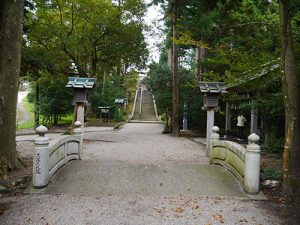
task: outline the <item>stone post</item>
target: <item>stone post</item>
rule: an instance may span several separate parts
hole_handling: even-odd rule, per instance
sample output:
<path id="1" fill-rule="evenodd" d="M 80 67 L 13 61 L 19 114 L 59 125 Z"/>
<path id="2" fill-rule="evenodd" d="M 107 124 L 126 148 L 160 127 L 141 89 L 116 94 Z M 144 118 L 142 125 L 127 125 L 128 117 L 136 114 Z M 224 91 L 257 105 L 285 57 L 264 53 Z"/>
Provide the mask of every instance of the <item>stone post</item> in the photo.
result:
<path id="1" fill-rule="evenodd" d="M 218 133 L 219 131 L 219 127 L 215 126 L 213 126 L 211 130 L 212 134 L 211 132 L 210 144 L 209 155 L 211 161 L 211 154 L 213 146 L 214 141 L 215 141 L 219 140 L 220 136 Z"/>
<path id="2" fill-rule="evenodd" d="M 231 128 L 231 107 L 230 103 L 226 102 L 226 116 L 225 131 L 227 137 L 228 133 L 228 132 Z"/>
<path id="3" fill-rule="evenodd" d="M 80 137 L 79 153 L 79 159 L 82 159 L 83 149 L 83 130 L 81 128 L 81 122 L 79 121 L 77 121 L 74 123 L 75 129 L 73 130 L 74 134 L 75 135 Z"/>
<path id="4" fill-rule="evenodd" d="M 184 105 L 184 109 L 183 124 L 183 131 L 189 130 L 188 129 L 188 120 L 187 116 L 188 118 L 187 114 L 188 108 L 187 100 L 185 98 Z"/>
<path id="5" fill-rule="evenodd" d="M 207 109 L 207 131 L 206 138 L 207 136 L 206 147 L 206 156 L 210 156 L 209 152 L 210 150 L 210 141 L 211 131 L 214 124 L 214 110 L 212 109 Z"/>
<path id="6" fill-rule="evenodd" d="M 47 186 L 49 181 L 49 140 L 45 135 L 48 131 L 48 129 L 44 126 L 40 126 L 36 128 L 36 132 L 39 136 L 35 138 L 34 143 L 33 164 L 33 176 L 32 181 L 33 187 L 37 188 L 41 188 Z"/>
<path id="7" fill-rule="evenodd" d="M 256 143 L 260 140 L 259 136 L 254 133 L 252 133 L 248 138 L 249 143 L 248 144 L 246 148 L 245 161 L 245 166 L 244 185 L 244 189 L 247 193 L 252 194 L 256 194 L 259 192 L 260 178 L 260 146 Z"/>

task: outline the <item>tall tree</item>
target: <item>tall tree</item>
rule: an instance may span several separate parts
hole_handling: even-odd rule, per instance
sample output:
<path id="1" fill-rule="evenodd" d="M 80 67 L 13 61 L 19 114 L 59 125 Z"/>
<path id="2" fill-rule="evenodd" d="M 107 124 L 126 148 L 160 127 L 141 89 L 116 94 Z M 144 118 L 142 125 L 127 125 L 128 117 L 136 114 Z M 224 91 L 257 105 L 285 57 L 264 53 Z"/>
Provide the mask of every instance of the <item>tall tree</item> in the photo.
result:
<path id="1" fill-rule="evenodd" d="M 172 106 L 173 104 L 172 117 L 172 135 L 177 136 L 179 136 L 178 112 L 179 110 L 179 97 L 178 78 L 178 56 L 176 40 L 178 39 L 177 27 L 178 13 L 178 0 L 174 0 L 173 5 L 173 68 L 172 66 L 173 74 L 173 101 Z"/>
<path id="2" fill-rule="evenodd" d="M 17 157 L 15 138 L 16 132 L 16 110 L 18 87 L 21 57 L 21 49 L 23 26 L 24 2 L 23 0 L 14 1 L 8 0 L 2 0 L 0 3 L 0 56 L 1 54 L 0 63 L 0 160 L 6 164 L 11 169 L 16 169 L 21 165 Z"/>
<path id="3" fill-rule="evenodd" d="M 292 182 L 300 178 L 300 166 L 299 162 L 300 156 L 300 120 L 299 116 L 300 108 L 300 96 L 299 90 L 295 56 L 293 44 L 293 38 L 291 22 L 292 16 L 292 10 L 296 1 L 290 0 L 279 0 L 280 10 L 281 33 L 282 53 L 281 59 L 282 71 L 282 84 L 285 107 L 286 119 L 286 127 L 283 167 L 283 188 L 286 193 L 292 193 Z"/>

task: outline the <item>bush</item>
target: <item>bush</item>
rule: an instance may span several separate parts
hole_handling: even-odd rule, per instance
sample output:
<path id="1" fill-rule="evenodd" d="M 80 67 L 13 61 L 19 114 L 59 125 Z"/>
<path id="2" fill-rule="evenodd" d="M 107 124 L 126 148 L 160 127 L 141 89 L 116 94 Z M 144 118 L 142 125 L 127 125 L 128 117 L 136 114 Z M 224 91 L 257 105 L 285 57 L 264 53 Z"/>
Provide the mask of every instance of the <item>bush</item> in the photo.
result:
<path id="1" fill-rule="evenodd" d="M 113 120 L 117 122 L 119 122 L 124 121 L 123 114 L 121 111 L 117 110 L 115 110 L 113 114 Z"/>
<path id="2" fill-rule="evenodd" d="M 261 174 L 262 178 L 265 180 L 269 179 L 270 180 L 281 180 L 282 178 L 282 173 L 275 170 L 269 167 L 268 167 L 264 169 L 262 169 Z"/>
<path id="3" fill-rule="evenodd" d="M 27 95 L 27 98 L 28 102 L 33 103 L 34 101 L 34 93 L 31 89 L 30 91 Z"/>
<path id="4" fill-rule="evenodd" d="M 67 81 L 65 77 L 56 76 L 54 80 L 52 76 L 44 76 L 40 81 L 40 114 L 43 119 L 43 123 L 52 123 L 57 124 L 58 119 L 63 116 L 64 116 L 73 112 L 74 106 L 72 106 L 73 97 L 73 93 L 71 89 L 65 87 Z"/>
<path id="5" fill-rule="evenodd" d="M 282 151 L 283 141 L 284 143 L 283 137 L 277 137 L 276 132 L 273 128 L 265 137 L 264 144 L 266 147 L 268 152 L 271 153 L 277 153 L 281 151 Z"/>

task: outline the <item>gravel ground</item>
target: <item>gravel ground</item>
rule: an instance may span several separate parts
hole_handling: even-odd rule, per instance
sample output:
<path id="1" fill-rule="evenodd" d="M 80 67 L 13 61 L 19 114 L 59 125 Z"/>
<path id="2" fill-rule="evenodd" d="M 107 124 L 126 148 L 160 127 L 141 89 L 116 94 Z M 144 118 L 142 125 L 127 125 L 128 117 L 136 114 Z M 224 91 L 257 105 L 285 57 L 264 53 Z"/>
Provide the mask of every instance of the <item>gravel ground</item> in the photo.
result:
<path id="1" fill-rule="evenodd" d="M 90 127 L 85 129 L 84 139 L 85 137 L 83 160 L 96 159 L 99 161 L 112 161 L 125 162 L 128 164 L 168 164 L 166 163 L 181 164 L 185 163 L 194 164 L 201 164 L 206 165 L 209 163 L 204 151 L 199 145 L 185 138 L 176 138 L 169 135 L 162 135 L 163 126 L 162 124 L 140 123 L 127 123 L 120 131 L 105 130 L 101 130 L 101 132 L 97 132 L 97 128 Z"/>
<path id="2" fill-rule="evenodd" d="M 173 197 L 164 196 L 160 197 L 132 196 L 110 196 L 94 198 L 83 196 L 57 195 L 27 195 L 27 196 L 8 198 L 3 203 L 7 205 L 10 209 L 2 216 L 0 224 L 12 225 L 23 224 L 32 224 L 36 225 L 41 224 L 62 224 L 66 225 L 77 224 L 129 225 L 133 224 L 138 225 L 158 225 L 162 224 L 167 225 L 177 224 L 188 225 L 209 225 L 225 224 L 228 225 L 240 224 L 255 225 L 275 225 L 280 223 L 277 218 L 264 209 L 256 202 L 235 199 L 179 196 Z"/>
<path id="3" fill-rule="evenodd" d="M 144 195 L 143 192 L 137 193 L 117 193 L 97 195 L 92 196 L 88 194 L 83 195 L 71 194 L 67 192 L 63 194 L 32 194 L 0 199 L 0 208 L 6 208 L 0 219 L 0 224 L 29 224 L 40 225 L 60 224 L 65 225 L 69 224 L 138 225 L 180 224 L 185 225 L 210 225 L 225 224 L 230 225 L 239 224 L 262 225 L 272 225 L 283 224 L 278 216 L 273 205 L 267 201 L 258 201 L 229 197 L 209 197 L 202 195 L 191 195 L 172 192 L 168 193 L 164 192 L 151 195 Z M 104 162 L 108 165 L 111 161 L 112 166 L 117 163 L 126 164 L 127 167 L 145 165 L 167 166 L 202 165 L 207 167 L 208 161 L 202 148 L 197 144 L 185 138 L 176 138 L 161 134 L 162 124 L 126 124 L 124 128 L 119 131 L 113 131 L 111 129 L 85 128 L 84 158 L 81 163 L 94 161 Z M 72 168 L 72 164 L 66 166 Z M 55 180 L 51 185 L 55 185 Z"/>

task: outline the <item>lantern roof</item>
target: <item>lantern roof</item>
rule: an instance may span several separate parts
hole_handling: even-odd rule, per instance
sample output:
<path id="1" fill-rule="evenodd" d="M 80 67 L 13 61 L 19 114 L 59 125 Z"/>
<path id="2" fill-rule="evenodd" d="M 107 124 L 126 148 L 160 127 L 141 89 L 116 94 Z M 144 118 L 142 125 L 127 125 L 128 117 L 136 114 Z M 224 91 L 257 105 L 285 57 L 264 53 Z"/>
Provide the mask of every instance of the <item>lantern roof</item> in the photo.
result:
<path id="1" fill-rule="evenodd" d="M 223 82 L 199 82 L 199 86 L 201 93 L 206 93 L 217 94 L 221 94 L 228 93 L 226 89 L 225 83 Z"/>
<path id="2" fill-rule="evenodd" d="M 68 82 L 66 86 L 68 88 L 72 88 L 70 87 L 77 89 L 91 89 L 93 88 L 95 84 L 96 78 L 92 78 L 76 77 L 69 77 L 68 80 Z"/>
<path id="3" fill-rule="evenodd" d="M 126 101 L 126 99 L 115 99 L 115 103 L 118 104 L 124 104 Z"/>

